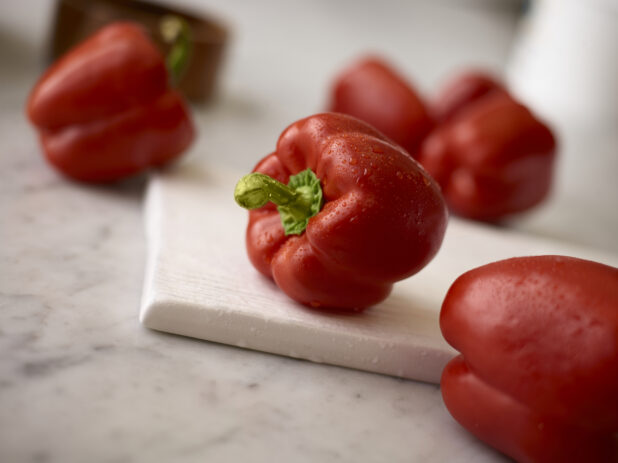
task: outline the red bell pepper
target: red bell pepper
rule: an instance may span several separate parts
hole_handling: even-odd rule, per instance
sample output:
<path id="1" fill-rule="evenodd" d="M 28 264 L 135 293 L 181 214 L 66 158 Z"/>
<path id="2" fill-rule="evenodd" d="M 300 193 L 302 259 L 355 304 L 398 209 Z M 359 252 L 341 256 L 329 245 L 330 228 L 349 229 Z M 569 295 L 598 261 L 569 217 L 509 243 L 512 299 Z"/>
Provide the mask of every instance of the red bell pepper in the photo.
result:
<path id="1" fill-rule="evenodd" d="M 550 191 L 554 163 L 556 142 L 550 129 L 533 115 L 529 110 L 502 91 L 491 91 L 462 107 L 458 104 L 444 105 L 454 109 L 442 111 L 444 115 L 453 114 L 452 118 L 432 132 L 423 143 L 418 160 L 439 183 L 451 210 L 456 214 L 473 219 L 492 222 L 500 220 L 512 214 L 527 210 L 543 201 Z"/>
<path id="2" fill-rule="evenodd" d="M 408 151 L 411 155 L 415 156 L 420 143 L 433 126 L 433 122 L 424 103 L 413 87 L 387 63 L 375 57 L 370 57 L 361 60 L 342 72 L 335 80 L 332 91 L 330 110 L 354 116 L 372 125 Z"/>
<path id="3" fill-rule="evenodd" d="M 449 289 L 441 309 L 440 326 L 445 339 L 462 354 L 451 361 L 442 372 L 441 389 L 446 406 L 456 420 L 480 439 L 522 463 L 606 463 L 618 461 L 618 269 L 590 261 L 560 256 L 541 256 L 509 259 L 480 267 L 461 275 Z"/>
<path id="4" fill-rule="evenodd" d="M 137 173 L 150 166 L 159 166 L 179 156 L 191 143 L 194 137 L 194 129 L 184 101 L 176 91 L 170 88 L 168 75 L 163 58 L 141 27 L 131 23 L 114 23 L 105 27 L 70 51 L 48 69 L 33 89 L 27 105 L 27 113 L 33 124 L 39 129 L 41 142 L 48 161 L 67 176 L 84 181 L 110 181 Z"/>
<path id="5" fill-rule="evenodd" d="M 282 291 L 298 302 L 315 307 L 350 309 L 362 309 L 377 303 L 387 297 L 394 282 L 416 273 L 430 261 L 441 245 L 447 221 L 447 210 L 437 185 L 407 153 L 364 122 L 342 114 L 328 113 L 312 116 L 293 123 L 280 136 L 275 152 L 267 156 L 256 165 L 254 173 L 243 177 L 236 187 L 235 198 L 240 205 L 251 210 L 246 235 L 246 245 L 250 260 L 257 270 L 275 281 Z"/>
<path id="6" fill-rule="evenodd" d="M 492 94 L 498 93 L 507 94 L 507 92 L 501 83 L 486 73 L 481 71 L 469 71 L 459 75 L 453 80 L 448 82 L 431 106 L 431 111 L 434 118 L 438 124 L 443 124 L 451 120 L 462 110 L 472 103 Z"/>

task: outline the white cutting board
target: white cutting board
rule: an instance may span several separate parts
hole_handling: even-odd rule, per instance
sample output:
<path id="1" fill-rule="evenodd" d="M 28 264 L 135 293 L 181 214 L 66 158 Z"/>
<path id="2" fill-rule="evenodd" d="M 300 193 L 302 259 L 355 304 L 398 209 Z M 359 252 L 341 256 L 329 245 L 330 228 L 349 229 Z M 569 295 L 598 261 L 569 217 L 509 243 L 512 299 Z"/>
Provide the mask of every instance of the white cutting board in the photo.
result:
<path id="1" fill-rule="evenodd" d="M 407 378 L 438 383 L 443 366 L 456 353 L 442 338 L 438 324 L 440 306 L 446 291 L 457 276 L 470 269 L 499 259 L 526 255 L 559 254 L 585 258 L 618 266 L 618 258 L 612 254 L 461 220 L 451 217 L 443 245 L 435 259 L 418 274 L 397 284 L 388 299 L 360 314 L 347 315 L 316 312 L 292 301 L 269 280 L 257 273 L 246 258 L 244 236 L 248 214 L 233 201 L 234 183 L 244 174 L 211 169 L 194 162 L 157 175 L 150 183 L 146 205 L 146 226 L 148 241 L 148 260 L 140 319 L 148 328 L 272 353 Z"/>

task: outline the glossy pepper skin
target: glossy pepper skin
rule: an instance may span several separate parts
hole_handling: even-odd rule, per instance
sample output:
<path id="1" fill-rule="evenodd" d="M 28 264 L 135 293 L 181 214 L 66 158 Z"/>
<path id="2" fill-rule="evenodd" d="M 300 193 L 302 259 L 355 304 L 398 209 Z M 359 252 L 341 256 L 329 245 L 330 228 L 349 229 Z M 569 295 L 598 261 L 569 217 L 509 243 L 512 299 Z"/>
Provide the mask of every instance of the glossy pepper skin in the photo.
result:
<path id="1" fill-rule="evenodd" d="M 440 326 L 447 341 L 462 353 L 447 365 L 442 375 L 441 388 L 445 404 L 455 419 L 477 437 L 521 463 L 606 463 L 618 461 L 618 269 L 590 261 L 560 256 L 538 256 L 509 259 L 486 265 L 465 273 L 455 281 L 447 293 L 440 315 Z"/>
<path id="2" fill-rule="evenodd" d="M 384 61 L 376 57 L 369 57 L 360 60 L 345 70 L 335 79 L 331 95 L 330 110 L 350 115 L 369 123 L 401 146 L 415 157 L 420 143 L 433 126 L 433 122 L 423 101 L 411 84 Z"/>
<path id="3" fill-rule="evenodd" d="M 324 200 L 321 210 L 310 219 L 305 230 L 300 235 L 285 235 L 279 214 L 273 204 L 250 211 L 246 239 L 248 255 L 255 268 L 267 277 L 272 278 L 282 291 L 298 302 L 314 307 L 349 309 L 363 309 L 379 302 L 388 296 L 394 282 L 416 273 L 430 261 L 441 245 L 447 221 L 447 210 L 438 186 L 415 161 L 371 126 L 344 114 L 326 113 L 312 116 L 293 123 L 280 136 L 275 151 L 259 162 L 254 170 L 286 184 L 290 176 L 310 168 L 320 181 Z"/>
<path id="4" fill-rule="evenodd" d="M 427 137 L 423 143 L 418 160 L 439 183 L 451 211 L 460 216 L 482 221 L 497 222 L 513 214 L 528 210 L 543 201 L 550 191 L 554 166 L 556 142 L 551 130 L 524 106 L 513 99 L 503 91 L 489 91 L 465 105 L 452 104 L 451 110 L 442 110 L 447 120 Z"/>
<path id="5" fill-rule="evenodd" d="M 112 181 L 135 174 L 149 167 L 162 165 L 179 156 L 191 143 L 194 137 L 194 129 L 186 106 L 181 96 L 169 86 L 168 75 L 163 58 L 139 25 L 121 22 L 106 26 L 70 51 L 49 68 L 34 87 L 27 104 L 27 113 L 32 123 L 38 128 L 43 149 L 47 160 L 64 174 L 78 180 L 92 182 Z"/>

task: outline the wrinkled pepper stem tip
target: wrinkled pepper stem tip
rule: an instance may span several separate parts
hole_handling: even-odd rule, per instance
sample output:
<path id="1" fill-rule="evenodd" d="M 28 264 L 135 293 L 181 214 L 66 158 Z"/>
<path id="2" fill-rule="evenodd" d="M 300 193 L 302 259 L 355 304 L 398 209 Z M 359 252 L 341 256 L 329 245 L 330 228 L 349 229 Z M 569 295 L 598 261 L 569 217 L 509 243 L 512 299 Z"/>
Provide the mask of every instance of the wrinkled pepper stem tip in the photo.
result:
<path id="1" fill-rule="evenodd" d="M 248 209 L 256 209 L 264 206 L 269 202 L 277 204 L 285 234 L 301 234 L 307 226 L 309 219 L 318 213 L 321 209 L 323 196 L 319 180 L 311 170 L 307 169 L 296 175 L 291 176 L 288 186 L 264 174 L 258 173 L 253 173 L 243 176 L 235 187 L 234 196 L 236 202 L 242 207 Z"/>
<path id="2" fill-rule="evenodd" d="M 242 207 L 246 209 L 254 209 L 259 208 L 265 205 L 270 201 L 278 205 L 284 205 L 293 200 L 295 195 L 294 191 L 277 181 L 266 175 L 258 173 L 251 173 L 241 178 L 235 188 L 234 197 L 236 202 Z"/>

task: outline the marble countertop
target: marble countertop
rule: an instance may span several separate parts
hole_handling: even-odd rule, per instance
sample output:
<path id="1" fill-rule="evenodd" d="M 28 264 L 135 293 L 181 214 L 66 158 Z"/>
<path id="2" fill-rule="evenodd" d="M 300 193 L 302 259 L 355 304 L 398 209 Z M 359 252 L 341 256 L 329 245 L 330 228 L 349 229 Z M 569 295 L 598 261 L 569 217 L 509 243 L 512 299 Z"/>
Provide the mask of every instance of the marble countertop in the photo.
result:
<path id="1" fill-rule="evenodd" d="M 23 117 L 24 99 L 41 70 L 37 62 L 49 12 L 32 0 L 1 6 L 2 68 L 0 69 L 0 462 L 109 462 L 279 461 L 504 462 L 504 459 L 460 428 L 443 406 L 438 386 L 297 360 L 150 331 L 138 323 L 146 241 L 141 216 L 146 176 L 110 186 L 85 186 L 64 180 L 43 162 L 34 132 Z M 443 1 L 436 7 L 411 2 L 405 13 L 409 19 L 395 18 L 385 35 L 361 35 L 368 12 L 318 1 L 299 14 L 287 2 L 260 2 L 261 8 L 237 2 L 202 2 L 231 20 L 235 35 L 220 96 L 210 107 L 195 109 L 202 136 L 190 154 L 247 170 L 273 143 L 273 134 L 257 141 L 256 153 L 210 153 L 207 140 L 227 133 L 217 125 L 236 117 L 259 117 L 259 110 L 277 111 L 282 120 L 277 132 L 293 119 L 312 109 L 309 103 L 298 108 L 278 107 L 270 100 L 246 100 L 246 72 L 255 66 L 260 47 L 281 47 L 268 53 L 292 53 L 291 47 L 302 46 L 305 28 L 322 19 L 325 30 L 337 24 L 342 38 L 352 33 L 364 38 L 350 48 L 333 46 L 304 101 L 323 97 L 323 87 L 343 57 L 351 57 L 372 43 L 379 49 L 407 34 L 406 20 L 446 50 L 437 62 L 420 43 L 410 43 L 412 61 L 403 61 L 404 51 L 393 49 L 391 55 L 403 62 L 418 64 L 429 70 L 419 73 L 420 87 L 426 87 L 455 64 L 472 61 L 489 67 L 501 68 L 514 30 L 514 20 L 499 10 L 460 11 Z M 432 32 L 431 15 L 444 15 L 456 27 L 477 31 L 466 36 L 469 46 L 462 53 L 449 50 L 458 38 Z M 282 45 L 277 34 L 291 33 L 292 22 L 273 19 L 274 27 L 261 31 L 263 42 L 255 41 L 256 17 L 302 18 L 301 39 Z M 278 69 L 278 77 L 268 84 L 286 94 L 285 81 L 307 72 L 307 69 Z M 321 58 L 318 53 L 306 56 L 310 64 Z M 329 47 L 327 38 L 318 39 L 319 48 Z"/>
<path id="2" fill-rule="evenodd" d="M 145 256 L 142 215 L 143 178 L 110 187 L 86 187 L 65 181 L 42 162 L 34 135 L 25 123 L 21 110 L 27 79 L 23 76 L 24 85 L 14 85 L 15 93 L 1 94 L 0 217 L 0 462 L 120 462 L 274 461 L 422 461 L 479 462 L 503 461 L 501 457 L 470 436 L 453 421 L 444 407 L 437 386 L 302 361 L 150 331 L 138 324 L 138 315 Z"/>

